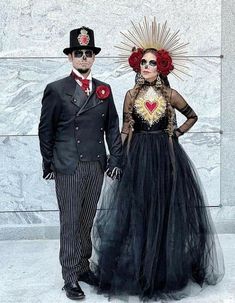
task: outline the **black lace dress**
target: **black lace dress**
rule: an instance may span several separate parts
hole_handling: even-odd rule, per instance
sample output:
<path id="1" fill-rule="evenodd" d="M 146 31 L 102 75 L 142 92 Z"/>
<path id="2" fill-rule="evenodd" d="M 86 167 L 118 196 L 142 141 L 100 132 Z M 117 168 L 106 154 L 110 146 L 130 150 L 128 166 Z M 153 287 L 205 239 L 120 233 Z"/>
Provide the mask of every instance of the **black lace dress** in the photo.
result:
<path id="1" fill-rule="evenodd" d="M 167 299 L 179 299 L 190 294 L 192 290 L 192 285 L 197 285 L 199 289 L 208 284 L 215 284 L 222 279 L 224 271 L 223 258 L 217 237 L 207 209 L 205 205 L 205 200 L 195 168 L 176 137 L 187 131 L 197 120 L 196 114 L 179 94 L 174 90 L 170 106 L 179 110 L 187 117 L 187 121 L 177 130 L 175 135 L 170 139 L 167 131 L 169 124 L 168 109 L 166 99 L 158 92 L 151 87 L 143 89 L 135 99 L 133 90 L 128 91 L 124 105 L 124 123 L 122 132 L 130 136 L 132 124 L 133 130 L 128 153 L 126 152 L 128 143 L 125 144 L 124 170 L 121 181 L 112 181 L 107 176 L 105 181 L 92 231 L 93 253 L 91 260 L 91 268 L 99 279 L 99 290 L 112 295 L 138 295 L 142 298 Z"/>

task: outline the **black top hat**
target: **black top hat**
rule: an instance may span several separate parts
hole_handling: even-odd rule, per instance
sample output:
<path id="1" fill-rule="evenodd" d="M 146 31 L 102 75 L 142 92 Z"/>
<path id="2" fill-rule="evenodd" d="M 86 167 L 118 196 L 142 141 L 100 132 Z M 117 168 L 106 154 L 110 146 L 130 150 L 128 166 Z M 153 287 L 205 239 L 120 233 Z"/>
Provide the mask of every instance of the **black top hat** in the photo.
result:
<path id="1" fill-rule="evenodd" d="M 63 52 L 67 55 L 73 51 L 79 49 L 91 49 L 97 55 L 101 50 L 101 48 L 97 47 L 95 47 L 94 34 L 93 30 L 84 26 L 83 27 L 76 29 L 72 30 L 70 33 L 70 47 L 63 50 Z"/>

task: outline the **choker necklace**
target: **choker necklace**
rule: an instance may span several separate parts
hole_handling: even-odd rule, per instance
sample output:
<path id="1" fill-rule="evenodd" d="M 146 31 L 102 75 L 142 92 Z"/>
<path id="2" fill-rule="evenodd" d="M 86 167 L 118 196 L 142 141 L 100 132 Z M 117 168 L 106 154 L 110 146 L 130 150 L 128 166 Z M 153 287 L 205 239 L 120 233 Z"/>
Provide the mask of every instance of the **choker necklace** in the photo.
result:
<path id="1" fill-rule="evenodd" d="M 157 81 L 157 79 L 155 80 L 151 82 L 150 82 L 146 80 L 144 81 L 144 85 L 149 86 L 155 86 Z"/>

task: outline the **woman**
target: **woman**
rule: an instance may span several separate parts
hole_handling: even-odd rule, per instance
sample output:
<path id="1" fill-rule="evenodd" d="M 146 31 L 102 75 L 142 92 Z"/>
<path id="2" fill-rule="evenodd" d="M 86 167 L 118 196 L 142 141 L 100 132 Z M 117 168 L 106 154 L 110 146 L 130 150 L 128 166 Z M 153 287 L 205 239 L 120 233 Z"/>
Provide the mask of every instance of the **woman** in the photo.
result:
<path id="1" fill-rule="evenodd" d="M 142 298 L 163 298 L 178 299 L 192 293 L 188 286 L 197 285 L 201 288 L 208 284 L 215 284 L 222 279 L 224 270 L 223 265 L 223 259 L 210 217 L 205 205 L 205 199 L 194 167 L 187 155 L 179 143 L 178 138 L 189 130 L 197 120 L 197 116 L 194 111 L 177 91 L 170 88 L 166 75 L 174 69 L 173 64 L 168 64 L 168 70 L 162 71 L 159 61 L 159 54 L 164 53 L 154 48 L 138 49 L 134 48 L 134 53 L 141 52 L 140 61 L 135 67 L 139 71 L 135 87 L 127 92 L 124 103 L 124 121 L 122 129 L 122 139 L 124 144 L 125 154 L 123 175 L 121 181 L 116 183 L 103 192 L 92 232 L 93 236 L 93 249 L 92 268 L 99 281 L 99 289 L 110 294 L 129 294 L 138 295 Z M 178 128 L 174 128 L 174 109 L 178 110 L 186 117 L 186 121 Z M 133 67 L 131 56 L 128 63 Z M 165 54 L 171 55 L 164 49 Z"/>

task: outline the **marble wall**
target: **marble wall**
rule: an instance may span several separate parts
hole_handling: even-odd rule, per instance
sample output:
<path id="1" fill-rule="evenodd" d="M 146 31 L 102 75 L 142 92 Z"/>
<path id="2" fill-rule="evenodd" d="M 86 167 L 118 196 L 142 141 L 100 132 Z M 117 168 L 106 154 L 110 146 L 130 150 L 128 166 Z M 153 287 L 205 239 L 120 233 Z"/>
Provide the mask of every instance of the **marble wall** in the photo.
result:
<path id="1" fill-rule="evenodd" d="M 145 16 L 156 16 L 161 23 L 167 19 L 171 29 L 180 29 L 183 39 L 190 42 L 188 50 L 193 59 L 190 68 L 192 75 L 181 82 L 170 76 L 171 85 L 183 94 L 199 116 L 198 122 L 190 132 L 181 138 L 181 142 L 195 164 L 204 185 L 210 207 L 219 231 L 235 231 L 231 218 L 227 221 L 226 216 L 234 205 L 235 188 L 230 181 L 235 172 L 228 173 L 233 164 L 233 147 L 227 143 L 233 140 L 232 124 L 234 115 L 229 108 L 232 98 L 231 90 L 227 83 L 227 73 L 235 73 L 229 63 L 224 73 L 222 68 L 227 58 L 221 59 L 221 32 L 225 40 L 231 24 L 223 28 L 223 22 L 227 22 L 226 16 L 231 14 L 233 0 L 224 2 L 213 0 L 205 1 L 183 0 L 171 0 L 159 1 L 157 5 L 154 0 L 136 1 L 121 0 L 117 2 L 100 0 L 96 1 L 72 0 L 54 1 L 18 0 L 8 2 L 0 0 L 0 149 L 0 238 L 29 237 L 46 236 L 47 227 L 58 226 L 58 214 L 53 181 L 42 180 L 41 163 L 37 132 L 43 90 L 47 83 L 66 76 L 71 70 L 70 64 L 61 51 L 69 45 L 69 30 L 84 25 L 95 29 L 96 45 L 102 47 L 102 52 L 97 56 L 93 72 L 94 76 L 111 84 L 118 111 L 121 117 L 123 98 L 126 90 L 134 85 L 134 73 L 124 74 L 115 61 L 118 51 L 114 46 L 120 43 L 120 31 L 130 28 L 130 19 L 138 23 Z M 229 54 L 233 39 L 224 50 Z M 30 228 L 33 233 L 19 232 L 23 229 Z M 178 122 L 184 121 L 178 114 Z M 36 227 L 43 232 L 35 232 Z M 226 159 L 227 148 L 229 153 Z"/>

